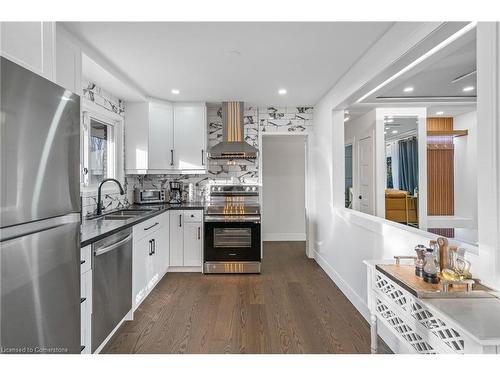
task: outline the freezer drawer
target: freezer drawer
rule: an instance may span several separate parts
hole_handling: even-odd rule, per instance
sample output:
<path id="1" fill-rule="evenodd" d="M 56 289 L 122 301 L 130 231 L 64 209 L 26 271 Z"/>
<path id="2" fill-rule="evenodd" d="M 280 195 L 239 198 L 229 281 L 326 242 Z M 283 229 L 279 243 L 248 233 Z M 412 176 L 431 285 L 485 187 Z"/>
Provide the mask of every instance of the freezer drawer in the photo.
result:
<path id="1" fill-rule="evenodd" d="M 33 233 L 24 235 L 0 242 L 1 283 L 0 320 L 0 346 L 4 352 L 40 353 L 80 353 L 80 222 L 76 221 L 53 226 Z"/>

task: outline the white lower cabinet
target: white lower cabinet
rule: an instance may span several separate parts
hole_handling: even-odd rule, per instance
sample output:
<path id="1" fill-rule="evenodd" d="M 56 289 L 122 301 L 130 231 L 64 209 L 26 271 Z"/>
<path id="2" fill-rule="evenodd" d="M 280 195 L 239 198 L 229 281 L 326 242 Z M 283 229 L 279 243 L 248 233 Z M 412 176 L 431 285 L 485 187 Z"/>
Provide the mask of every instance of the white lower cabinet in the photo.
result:
<path id="1" fill-rule="evenodd" d="M 186 222 L 184 226 L 183 241 L 184 246 L 183 257 L 183 266 L 198 267 L 202 265 L 202 223 L 200 222 Z"/>
<path id="2" fill-rule="evenodd" d="M 170 267 L 180 267 L 173 270 L 182 271 L 182 267 L 187 268 L 192 271 L 192 267 L 201 268 L 202 264 L 203 223 L 202 220 L 203 215 L 201 210 L 172 210 L 170 213 Z"/>
<path id="3" fill-rule="evenodd" d="M 169 239 L 169 225 L 170 217 L 168 211 L 160 216 L 161 229 L 157 235 L 157 241 L 155 251 L 156 256 L 155 261 L 156 272 L 158 272 L 161 278 L 167 271 L 169 267 L 170 261 L 169 252 L 170 248 Z"/>
<path id="4" fill-rule="evenodd" d="M 168 217 L 168 213 L 163 213 L 133 227 L 134 242 L 133 247 L 133 275 L 132 279 L 133 289 L 132 299 L 133 309 L 135 310 L 163 276 L 167 270 L 168 266 Z"/>
<path id="5" fill-rule="evenodd" d="M 184 260 L 183 256 L 184 250 L 184 235 L 183 210 L 173 210 L 169 212 L 170 216 L 170 236 L 169 240 L 170 244 L 170 266 L 175 267 L 184 266 Z"/>
<path id="6" fill-rule="evenodd" d="M 81 249 L 81 280 L 80 284 L 81 288 L 81 347 L 81 354 L 91 354 L 91 325 L 92 303 L 92 270 L 90 266 L 91 256 L 91 244 Z"/>

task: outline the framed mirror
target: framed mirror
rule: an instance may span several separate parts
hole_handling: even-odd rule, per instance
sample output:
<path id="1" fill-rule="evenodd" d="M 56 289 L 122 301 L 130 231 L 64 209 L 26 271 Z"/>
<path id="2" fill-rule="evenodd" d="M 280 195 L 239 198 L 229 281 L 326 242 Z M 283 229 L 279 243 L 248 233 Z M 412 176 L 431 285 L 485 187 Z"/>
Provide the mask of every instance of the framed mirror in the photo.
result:
<path id="1" fill-rule="evenodd" d="M 393 223 L 447 237 L 461 243 L 478 244 L 477 203 L 477 127 L 476 100 L 476 37 L 474 29 L 417 67 L 400 76 L 390 83 L 347 108 L 344 118 L 345 172 L 345 207 L 354 210 L 383 218 Z"/>

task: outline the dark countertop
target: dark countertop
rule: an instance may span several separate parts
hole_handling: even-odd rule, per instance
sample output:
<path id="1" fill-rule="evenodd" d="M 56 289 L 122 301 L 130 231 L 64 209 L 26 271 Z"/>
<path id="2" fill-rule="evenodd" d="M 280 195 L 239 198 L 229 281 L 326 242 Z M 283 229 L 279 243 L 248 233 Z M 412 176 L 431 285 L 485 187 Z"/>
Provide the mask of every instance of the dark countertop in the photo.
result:
<path id="1" fill-rule="evenodd" d="M 105 220 L 101 218 L 91 219 L 84 219 L 81 224 L 81 247 L 84 247 L 103 238 L 120 231 L 120 230 L 131 227 L 139 223 L 170 210 L 175 210 L 204 209 L 206 204 L 203 202 L 189 202 L 191 203 L 173 204 L 162 204 L 140 205 L 135 204 L 126 208 L 129 209 L 149 209 L 145 213 L 135 217 L 121 220 Z M 112 212 L 112 211 L 105 213 L 108 214 Z"/>

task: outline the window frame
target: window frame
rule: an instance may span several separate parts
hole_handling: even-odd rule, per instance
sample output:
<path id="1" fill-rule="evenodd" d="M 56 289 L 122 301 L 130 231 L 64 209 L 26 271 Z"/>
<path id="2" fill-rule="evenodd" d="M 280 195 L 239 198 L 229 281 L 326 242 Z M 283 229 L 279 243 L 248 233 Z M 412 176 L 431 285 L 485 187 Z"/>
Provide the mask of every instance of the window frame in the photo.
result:
<path id="1" fill-rule="evenodd" d="M 107 152 L 107 174 L 106 178 L 116 178 L 123 186 L 124 180 L 124 131 L 124 118 L 117 114 L 101 107 L 92 102 L 87 99 L 83 99 L 81 110 L 80 158 L 80 184 L 83 197 L 96 192 L 98 188 L 98 184 L 89 184 L 89 180 L 88 175 L 84 173 L 84 168 L 89 168 L 89 155 L 88 155 L 90 136 L 90 125 L 91 119 L 109 126 L 109 134 Z M 108 193 L 118 192 L 118 187 L 114 184 L 107 184 L 103 186 L 102 191 Z"/>

